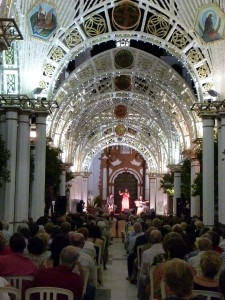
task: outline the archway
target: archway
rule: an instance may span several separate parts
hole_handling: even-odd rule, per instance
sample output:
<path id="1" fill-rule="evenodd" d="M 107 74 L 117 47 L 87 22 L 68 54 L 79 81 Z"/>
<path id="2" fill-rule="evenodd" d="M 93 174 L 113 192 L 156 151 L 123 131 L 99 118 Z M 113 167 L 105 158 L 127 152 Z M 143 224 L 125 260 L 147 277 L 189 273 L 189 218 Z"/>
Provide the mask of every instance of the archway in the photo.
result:
<path id="1" fill-rule="evenodd" d="M 130 197 L 129 206 L 131 210 L 135 209 L 135 204 L 134 202 L 137 198 L 137 193 L 138 185 L 137 180 L 134 175 L 128 172 L 122 172 L 124 173 L 120 173 L 115 179 L 114 183 L 114 187 L 115 195 L 114 194 L 115 203 L 117 206 L 117 211 L 121 211 L 121 196 L 119 195 L 119 191 L 124 191 L 125 188 L 127 188 L 130 194 Z"/>

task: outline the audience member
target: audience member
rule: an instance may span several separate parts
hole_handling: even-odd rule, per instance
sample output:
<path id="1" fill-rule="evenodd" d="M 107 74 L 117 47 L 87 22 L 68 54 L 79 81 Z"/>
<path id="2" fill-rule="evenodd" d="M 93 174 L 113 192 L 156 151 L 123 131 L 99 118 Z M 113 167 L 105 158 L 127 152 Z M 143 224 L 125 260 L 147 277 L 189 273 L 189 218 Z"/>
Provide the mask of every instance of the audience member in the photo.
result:
<path id="1" fill-rule="evenodd" d="M 25 252 L 25 256 L 29 258 L 37 267 L 38 269 L 41 268 L 46 268 L 47 266 L 47 260 L 43 254 L 45 249 L 43 240 L 39 237 L 37 236 L 33 236 L 29 238 L 27 248 L 28 252 Z"/>
<path id="2" fill-rule="evenodd" d="M 93 258 L 89 255 L 84 252 L 83 253 L 83 249 L 85 242 L 84 236 L 80 233 L 71 232 L 73 233 L 71 234 L 70 235 L 70 242 L 75 248 L 79 255 L 79 256 L 78 260 L 82 268 L 83 272 L 84 278 L 88 275 L 88 282 L 87 280 L 88 286 L 87 284 L 85 299 L 87 300 L 95 299 L 95 293 L 97 281 L 95 263 Z"/>
<path id="3" fill-rule="evenodd" d="M 55 267 L 42 269 L 38 271 L 38 272 L 34 278 L 33 287 L 55 287 L 67 289 L 72 291 L 74 295 L 74 300 L 82 300 L 82 294 L 83 284 L 82 280 L 80 276 L 72 272 L 78 260 L 79 255 L 74 246 L 67 246 L 62 249 L 59 258 L 59 265 Z M 63 298 L 58 297 L 57 300 L 61 300 Z"/>
<path id="4" fill-rule="evenodd" d="M 212 250 L 208 250 L 203 253 L 202 254 L 200 260 L 200 266 L 202 273 L 201 275 L 197 274 L 194 278 L 194 289 L 199 290 L 205 290 L 218 292 L 218 280 L 215 280 L 215 277 L 218 273 L 222 265 L 222 260 L 219 254 L 219 253 L 216 252 Z"/>
<path id="5" fill-rule="evenodd" d="M 50 245 L 51 256 L 50 258 L 51 262 L 50 265 L 57 266 L 59 263 L 59 257 L 60 253 L 64 247 L 70 245 L 69 241 L 67 237 L 61 234 L 59 234 L 54 237 Z"/>
<path id="6" fill-rule="evenodd" d="M 35 264 L 28 258 L 24 256 L 24 250 L 26 246 L 25 240 L 22 234 L 18 233 L 16 233 L 10 237 L 10 248 L 12 252 L 11 254 L 4 256 L 0 256 L 0 275 L 2 276 L 25 275 L 23 276 L 29 275 L 33 275 L 37 272 L 37 268 Z"/>
<path id="7" fill-rule="evenodd" d="M 193 278 L 193 274 L 191 269 L 189 265 L 183 260 L 176 258 L 172 259 L 172 260 L 167 262 L 165 266 L 165 273 L 164 277 L 165 283 L 169 288 L 170 292 L 170 294 L 166 293 L 166 300 L 175 299 L 173 300 L 183 299 L 187 299 L 192 298 L 193 282 L 194 282 Z M 195 299 L 199 299 L 196 296 Z"/>

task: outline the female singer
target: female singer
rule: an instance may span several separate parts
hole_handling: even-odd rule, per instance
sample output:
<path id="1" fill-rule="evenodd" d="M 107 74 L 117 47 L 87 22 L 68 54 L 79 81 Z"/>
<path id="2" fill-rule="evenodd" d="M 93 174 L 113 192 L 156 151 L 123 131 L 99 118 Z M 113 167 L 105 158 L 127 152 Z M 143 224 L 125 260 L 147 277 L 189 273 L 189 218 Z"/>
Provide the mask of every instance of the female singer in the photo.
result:
<path id="1" fill-rule="evenodd" d="M 124 209 L 129 209 L 129 199 L 130 195 L 128 191 L 128 189 L 124 189 L 126 190 L 123 192 L 119 191 L 119 195 L 122 195 L 122 206 L 121 211 L 124 211 Z"/>

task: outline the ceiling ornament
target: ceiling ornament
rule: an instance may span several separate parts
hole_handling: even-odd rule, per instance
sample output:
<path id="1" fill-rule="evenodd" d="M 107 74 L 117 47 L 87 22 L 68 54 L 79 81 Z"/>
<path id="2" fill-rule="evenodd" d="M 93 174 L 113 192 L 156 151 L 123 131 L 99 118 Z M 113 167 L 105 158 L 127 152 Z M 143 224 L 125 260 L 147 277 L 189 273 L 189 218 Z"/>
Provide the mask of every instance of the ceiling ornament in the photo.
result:
<path id="1" fill-rule="evenodd" d="M 118 124 L 115 128 L 115 131 L 118 136 L 123 136 L 124 135 L 126 131 L 126 127 L 122 124 L 119 125 Z"/>
<path id="2" fill-rule="evenodd" d="M 113 8 L 112 17 L 113 24 L 116 29 L 119 30 L 135 30 L 138 26 L 140 22 L 141 17 L 141 13 L 140 9 L 134 2 L 128 1 L 122 1 L 119 3 Z"/>
<path id="3" fill-rule="evenodd" d="M 114 110 L 114 114 L 115 118 L 120 119 L 122 119 L 126 117 L 127 115 L 127 107 L 123 105 L 117 105 Z"/>
<path id="4" fill-rule="evenodd" d="M 57 16 L 55 7 L 44 2 L 41 2 L 34 6 L 28 14 L 28 22 L 30 30 L 31 35 L 33 36 L 47 41 L 50 37 L 55 31 L 57 27 L 58 23 L 57 20 Z"/>
<path id="5" fill-rule="evenodd" d="M 100 35 L 106 32 L 107 28 L 106 22 L 104 18 L 100 15 L 95 15 L 93 16 L 88 18 L 84 23 L 84 28 L 85 32 L 88 37 L 92 37 Z"/>
<path id="6" fill-rule="evenodd" d="M 130 90 L 131 86 L 131 77 L 127 75 L 119 75 L 121 76 L 116 76 L 114 80 L 115 86 L 117 89 L 118 90 Z"/>
<path id="7" fill-rule="evenodd" d="M 209 43 L 207 42 L 212 42 L 223 39 L 224 37 L 224 30 L 225 26 L 224 13 L 216 3 L 214 3 L 209 5 L 201 7 L 197 12 L 194 28 L 195 32 L 201 37 L 204 42 Z"/>
<path id="8" fill-rule="evenodd" d="M 166 19 L 166 17 L 161 14 L 156 14 L 150 17 L 146 26 L 146 31 L 150 34 L 152 34 L 161 38 L 164 38 L 168 33 L 170 29 L 170 25 L 168 19 Z"/>
<path id="9" fill-rule="evenodd" d="M 132 65 L 134 60 L 133 54 L 129 50 L 125 49 L 121 49 L 123 50 L 119 50 L 115 55 L 115 64 L 117 68 L 131 68 Z"/>

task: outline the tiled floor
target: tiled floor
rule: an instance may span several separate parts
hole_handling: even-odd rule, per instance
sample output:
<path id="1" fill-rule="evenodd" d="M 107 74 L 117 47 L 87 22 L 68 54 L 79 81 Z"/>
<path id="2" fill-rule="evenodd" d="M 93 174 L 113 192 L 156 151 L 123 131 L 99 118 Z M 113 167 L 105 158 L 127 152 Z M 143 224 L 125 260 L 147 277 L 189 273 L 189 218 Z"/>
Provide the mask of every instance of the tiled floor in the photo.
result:
<path id="1" fill-rule="evenodd" d="M 126 280 L 127 274 L 127 257 L 122 240 L 118 238 L 113 240 L 113 245 L 109 245 L 109 261 L 107 265 L 107 270 L 104 270 L 103 277 L 104 283 L 104 287 L 98 287 L 96 294 L 96 300 L 137 300 L 137 287 L 131 284 Z"/>

